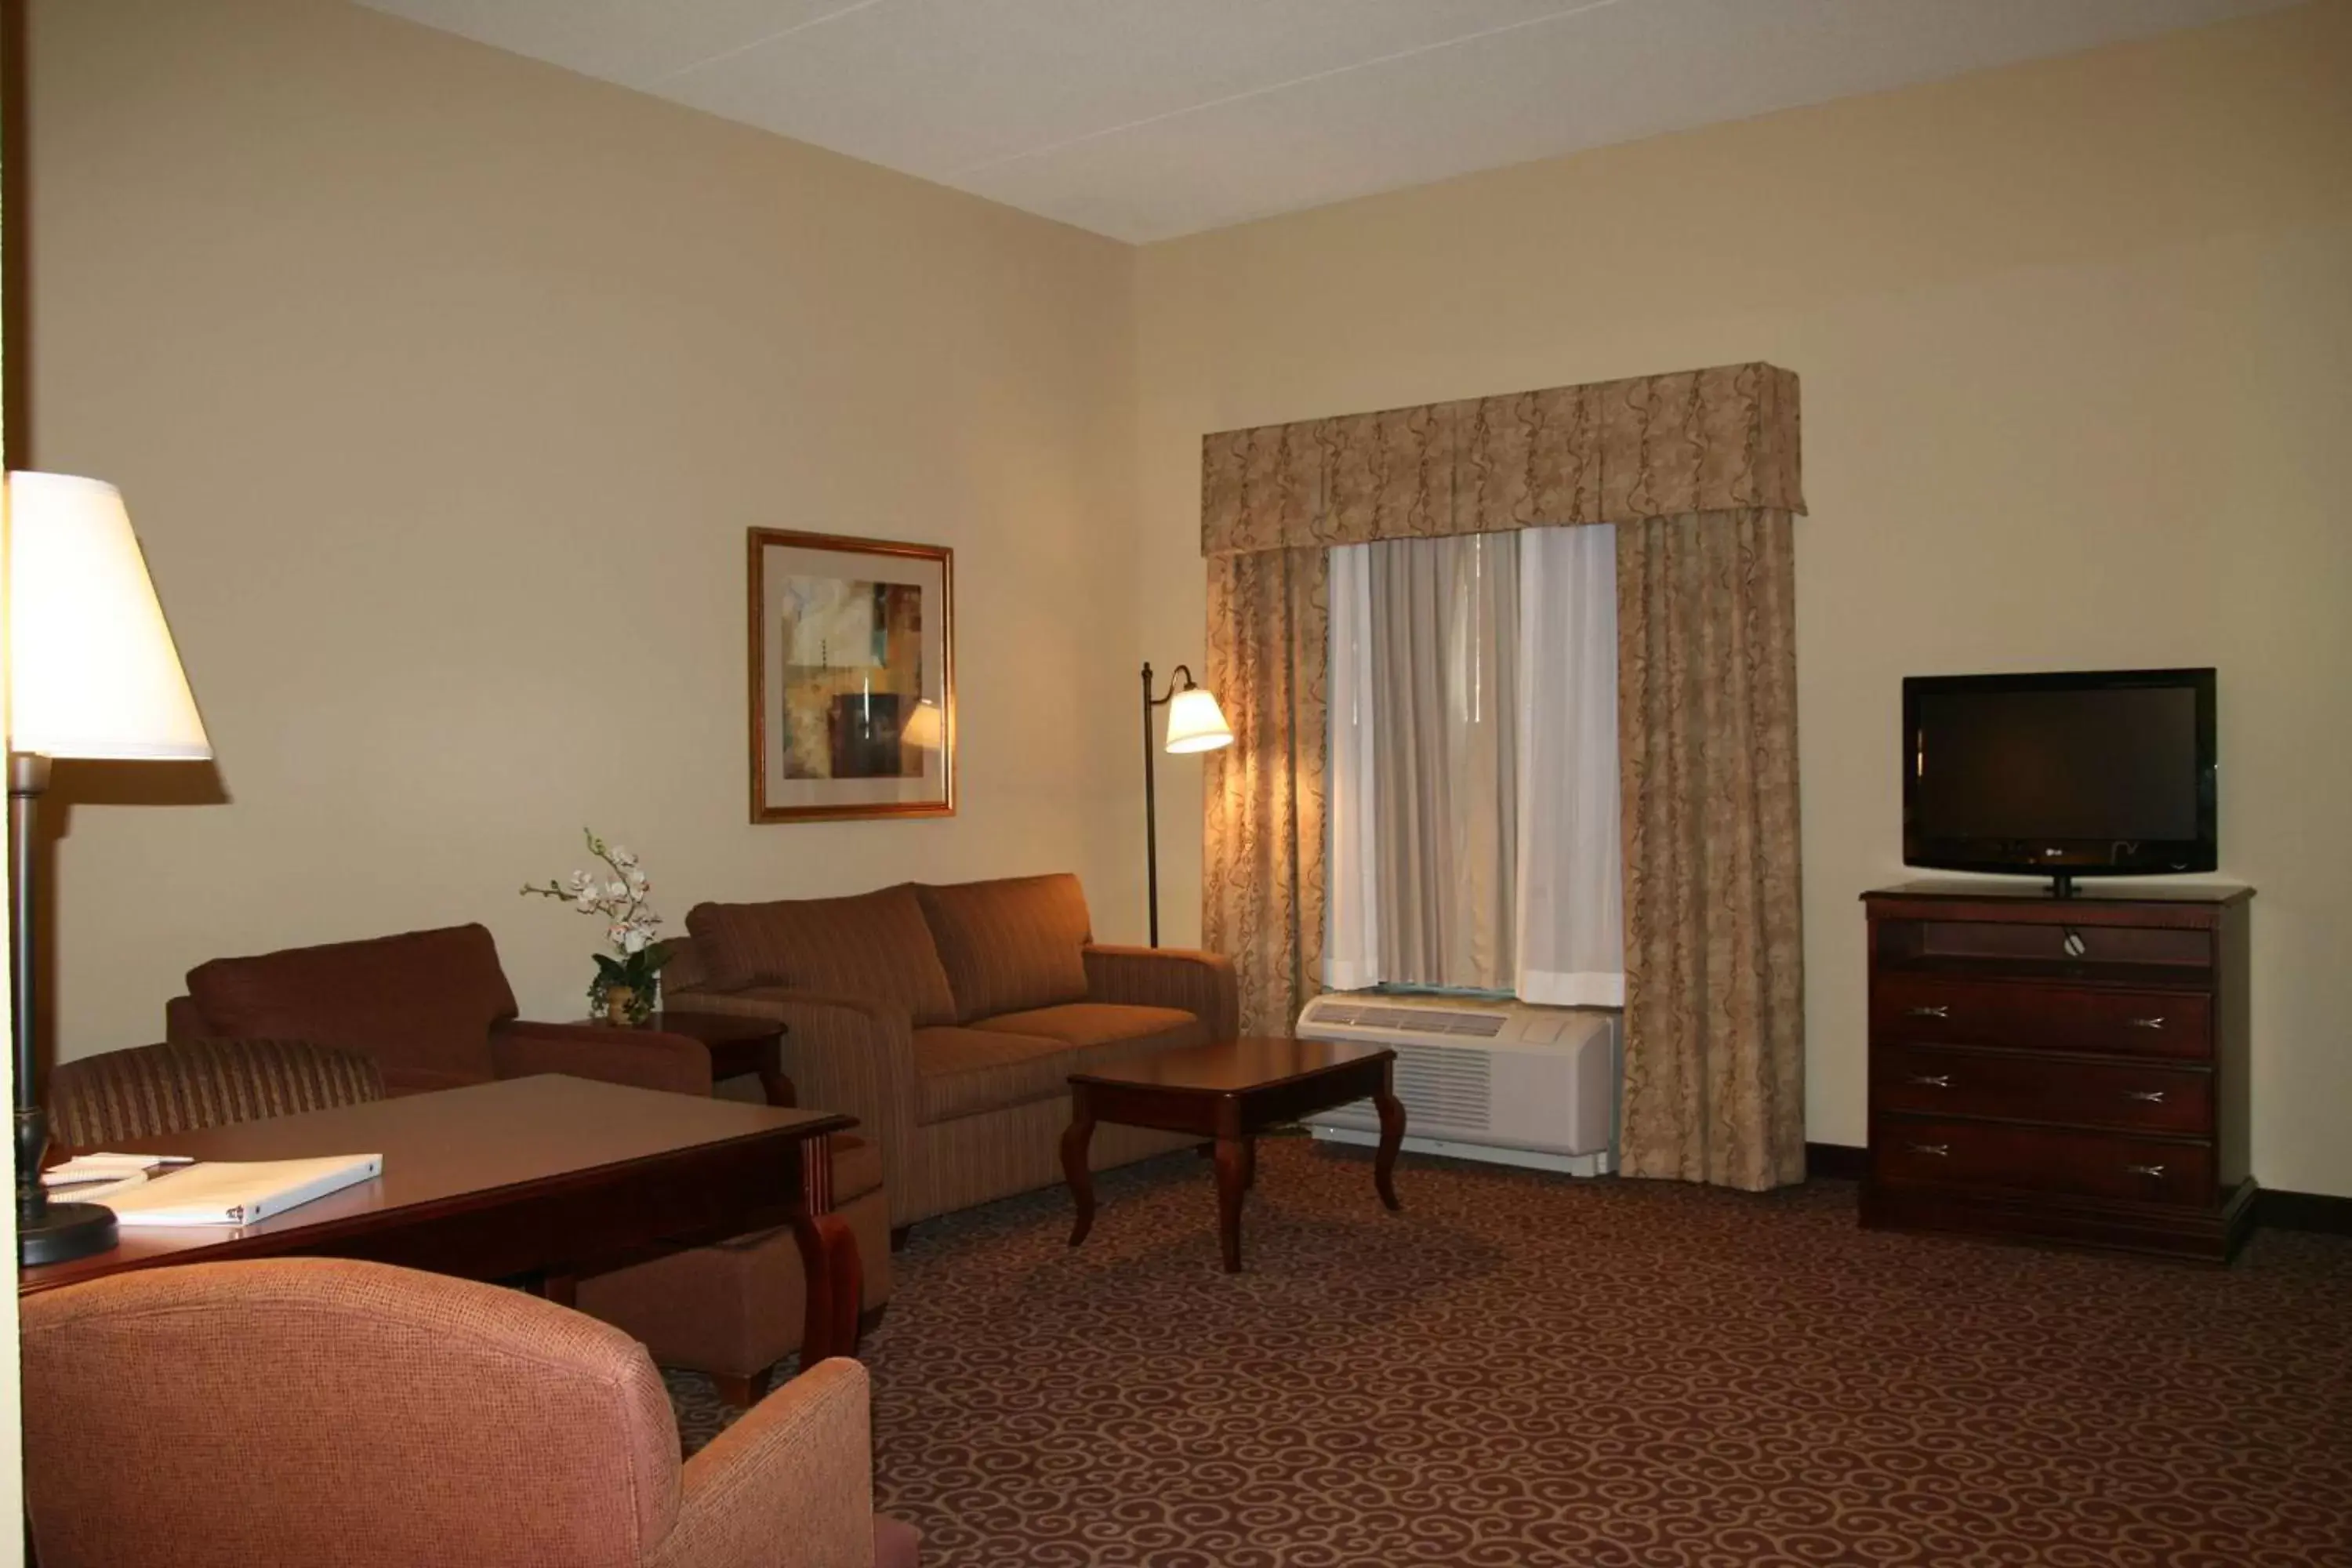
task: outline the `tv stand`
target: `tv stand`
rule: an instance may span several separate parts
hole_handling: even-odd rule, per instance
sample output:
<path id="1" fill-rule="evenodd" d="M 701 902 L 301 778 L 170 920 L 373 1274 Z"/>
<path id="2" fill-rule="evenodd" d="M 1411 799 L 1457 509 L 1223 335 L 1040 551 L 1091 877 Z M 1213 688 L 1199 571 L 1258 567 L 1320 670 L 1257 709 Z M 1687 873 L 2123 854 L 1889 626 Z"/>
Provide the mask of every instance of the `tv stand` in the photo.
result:
<path id="1" fill-rule="evenodd" d="M 2117 1248 L 2224 1264 L 2250 1231 L 2255 1184 L 2249 1173 L 2248 920 L 2252 889 L 2216 886 L 2080 892 L 2063 877 L 2056 890 L 2023 884 L 1916 882 L 1869 892 L 1869 1164 L 1860 1200 L 1864 1226 L 1948 1231 Z"/>

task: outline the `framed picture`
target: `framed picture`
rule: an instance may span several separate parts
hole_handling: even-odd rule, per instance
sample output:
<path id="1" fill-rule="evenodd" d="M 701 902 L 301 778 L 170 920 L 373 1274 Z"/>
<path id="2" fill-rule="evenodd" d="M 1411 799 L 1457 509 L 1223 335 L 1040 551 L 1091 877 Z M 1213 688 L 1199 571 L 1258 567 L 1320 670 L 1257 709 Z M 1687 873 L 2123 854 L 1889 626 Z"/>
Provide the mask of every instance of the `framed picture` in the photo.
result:
<path id="1" fill-rule="evenodd" d="M 954 812 L 952 552 L 944 547 L 755 528 L 748 531 L 751 817 L 756 823 L 865 817 L 947 816 Z"/>

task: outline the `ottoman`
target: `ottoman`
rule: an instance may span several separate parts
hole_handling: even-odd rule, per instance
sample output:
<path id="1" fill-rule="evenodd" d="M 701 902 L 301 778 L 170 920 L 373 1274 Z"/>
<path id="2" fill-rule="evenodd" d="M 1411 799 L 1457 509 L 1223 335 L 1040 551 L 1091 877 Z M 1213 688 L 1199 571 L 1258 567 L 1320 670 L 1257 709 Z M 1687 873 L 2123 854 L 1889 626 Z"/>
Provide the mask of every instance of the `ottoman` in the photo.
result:
<path id="1" fill-rule="evenodd" d="M 577 1280 L 574 1307 L 639 1339 L 656 1364 L 711 1374 L 721 1396 L 741 1408 L 761 1398 L 778 1363 L 799 1350 L 806 1287 L 798 1246 L 790 1227 L 777 1227 Z M 862 1322 L 877 1321 L 890 1292 L 889 1220 L 878 1146 L 852 1133 L 831 1139 L 831 1211 L 844 1219 L 856 1238 L 862 1271 Z"/>

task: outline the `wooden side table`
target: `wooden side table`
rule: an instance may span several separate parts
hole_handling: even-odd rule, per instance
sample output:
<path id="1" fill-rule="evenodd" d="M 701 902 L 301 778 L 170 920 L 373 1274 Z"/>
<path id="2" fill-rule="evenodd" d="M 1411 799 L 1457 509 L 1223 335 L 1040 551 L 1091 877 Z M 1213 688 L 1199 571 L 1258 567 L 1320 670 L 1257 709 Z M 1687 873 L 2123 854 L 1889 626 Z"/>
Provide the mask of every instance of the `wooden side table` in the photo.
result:
<path id="1" fill-rule="evenodd" d="M 788 1028 L 780 1021 L 723 1013 L 656 1010 L 636 1028 L 696 1039 L 709 1050 L 714 1081 L 750 1073 L 758 1075 L 767 1104 L 774 1108 L 797 1109 L 796 1089 L 782 1066 L 782 1042 Z M 803 1149 L 804 1187 L 809 1213 L 820 1215 L 831 1213 L 834 1198 L 832 1157 L 836 1142 L 855 1142 L 855 1138 L 829 1135 L 810 1141 Z M 577 1021 L 614 1028 L 631 1027 L 614 1024 L 603 1017 Z"/>
<path id="2" fill-rule="evenodd" d="M 767 1104 L 782 1108 L 796 1108 L 796 1089 L 782 1068 L 782 1042 L 787 1028 L 781 1021 L 719 1013 L 662 1010 L 652 1013 L 641 1029 L 693 1038 L 704 1045 L 709 1053 L 714 1080 L 754 1072 L 759 1076 Z M 610 1027 L 623 1027 L 600 1017 L 577 1022 Z"/>

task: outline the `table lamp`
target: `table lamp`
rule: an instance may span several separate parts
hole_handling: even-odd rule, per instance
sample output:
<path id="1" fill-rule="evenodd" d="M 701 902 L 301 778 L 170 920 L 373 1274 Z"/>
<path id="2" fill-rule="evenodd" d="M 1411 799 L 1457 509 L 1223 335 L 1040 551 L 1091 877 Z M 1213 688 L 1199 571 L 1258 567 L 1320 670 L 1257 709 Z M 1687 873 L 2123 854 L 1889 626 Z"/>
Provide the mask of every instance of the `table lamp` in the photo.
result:
<path id="1" fill-rule="evenodd" d="M 48 1136 L 45 1113 L 32 1089 L 36 1063 L 36 834 L 39 799 L 48 784 L 51 758 L 204 761 L 213 754 L 121 495 L 113 486 L 90 479 L 21 471 L 7 476 L 9 691 L 7 733 L 14 1001 L 15 1136 L 19 1267 L 80 1258 L 115 1245 L 115 1215 L 100 1205 L 48 1203 L 39 1175 Z"/>
<path id="2" fill-rule="evenodd" d="M 1147 824 L 1147 869 L 1150 912 L 1150 946 L 1159 946 L 1159 910 L 1156 851 L 1156 754 L 1153 743 L 1152 710 L 1164 705 L 1169 708 L 1163 748 L 1171 754 L 1202 752 L 1230 745 L 1234 738 L 1213 695 L 1197 686 L 1187 666 L 1179 665 L 1171 675 L 1170 689 L 1164 695 L 1153 696 L 1153 670 L 1148 662 L 1141 668 Z"/>

